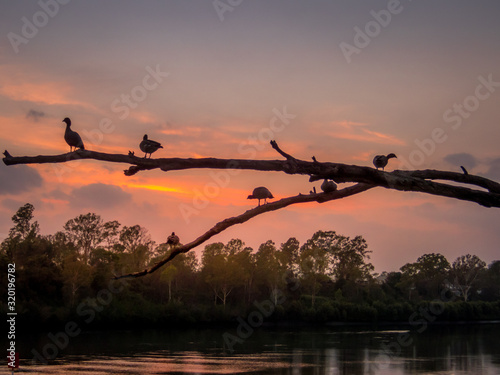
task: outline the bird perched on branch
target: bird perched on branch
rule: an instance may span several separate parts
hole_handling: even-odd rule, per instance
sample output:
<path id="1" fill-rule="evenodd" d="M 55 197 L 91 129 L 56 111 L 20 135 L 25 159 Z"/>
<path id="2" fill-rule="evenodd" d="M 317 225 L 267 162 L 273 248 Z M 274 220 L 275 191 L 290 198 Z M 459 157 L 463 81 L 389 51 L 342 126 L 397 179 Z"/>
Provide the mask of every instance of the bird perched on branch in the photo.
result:
<path id="1" fill-rule="evenodd" d="M 64 136 L 64 138 L 66 142 L 70 147 L 70 152 L 73 152 L 72 148 L 74 147 L 74 152 L 78 148 L 84 150 L 85 148 L 82 140 L 79 134 L 71 129 L 71 121 L 70 119 L 66 117 L 62 122 L 66 122 L 66 128 Z"/>
<path id="2" fill-rule="evenodd" d="M 377 169 L 382 168 L 383 171 L 385 167 L 388 163 L 389 159 L 393 158 L 397 158 L 397 156 L 393 153 L 391 153 L 386 156 L 384 155 L 378 155 L 374 157 L 373 162 L 373 163 L 376 168 Z"/>
<path id="3" fill-rule="evenodd" d="M 170 247 L 174 247 L 178 245 L 180 241 L 179 237 L 174 233 L 176 232 L 172 232 L 172 233 L 167 239 L 167 245 L 170 245 Z"/>
<path id="4" fill-rule="evenodd" d="M 264 203 L 267 203 L 267 199 L 272 199 L 274 198 L 271 192 L 265 187 L 258 187 L 253 190 L 252 194 L 247 197 L 247 199 L 258 199 L 258 206 L 260 206 L 260 200 L 264 198 Z"/>
<path id="5" fill-rule="evenodd" d="M 329 193 L 337 190 L 337 184 L 331 180 L 325 179 L 321 186 L 322 191 L 326 193 Z"/>
<path id="6" fill-rule="evenodd" d="M 146 158 L 148 153 L 150 154 L 150 158 L 152 153 L 163 147 L 160 143 L 152 140 L 149 140 L 147 134 L 145 134 L 142 141 L 141 140 L 140 147 L 141 151 L 145 152 L 145 157 L 143 158 Z"/>

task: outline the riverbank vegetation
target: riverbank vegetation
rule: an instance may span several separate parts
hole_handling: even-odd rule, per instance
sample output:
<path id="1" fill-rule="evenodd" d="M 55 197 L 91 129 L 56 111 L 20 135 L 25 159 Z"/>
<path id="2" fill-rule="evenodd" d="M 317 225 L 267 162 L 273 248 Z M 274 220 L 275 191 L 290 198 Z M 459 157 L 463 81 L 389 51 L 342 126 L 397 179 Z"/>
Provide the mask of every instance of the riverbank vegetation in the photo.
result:
<path id="1" fill-rule="evenodd" d="M 254 311 L 258 311 L 266 322 L 287 324 L 310 323 L 324 324 L 365 323 L 379 324 L 385 322 L 408 323 L 418 328 L 428 323 L 489 320 L 500 320 L 500 260 L 488 265 L 475 255 L 467 254 L 450 261 L 438 253 L 423 253 L 414 262 L 403 265 L 398 272 L 374 273 L 367 242 L 360 236 L 350 238 L 332 231 L 319 231 L 303 244 L 292 237 L 278 246 L 271 239 L 252 250 L 241 239 L 234 239 L 225 244 L 218 242 L 206 245 L 199 259 L 191 252 L 179 255 L 157 272 L 138 279 L 114 279 L 115 276 L 141 270 L 165 257 L 173 249 L 168 244 L 154 244 L 145 228 L 138 226 L 123 226 L 117 221 L 104 222 L 98 214 L 88 213 L 69 220 L 59 232 L 46 236 L 40 235 L 32 204 L 25 204 L 12 218 L 13 226 L 0 248 L 0 267 L 6 271 L 8 263 L 16 263 L 16 308 L 19 318 L 19 328 L 50 327 L 73 321 L 88 329 L 113 327 L 118 328 L 177 327 L 182 325 L 234 323 L 249 316 Z M 6 310 L 7 294 L 3 288 L 2 309 Z M 6 272 L 1 272 L 2 284 L 7 285 Z"/>

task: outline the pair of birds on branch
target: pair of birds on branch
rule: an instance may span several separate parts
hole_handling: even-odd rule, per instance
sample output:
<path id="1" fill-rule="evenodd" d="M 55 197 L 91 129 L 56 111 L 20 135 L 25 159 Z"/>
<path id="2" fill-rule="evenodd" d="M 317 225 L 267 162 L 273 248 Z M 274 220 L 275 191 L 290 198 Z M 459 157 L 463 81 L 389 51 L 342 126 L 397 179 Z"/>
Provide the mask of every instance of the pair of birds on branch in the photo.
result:
<path id="1" fill-rule="evenodd" d="M 267 203 L 267 199 L 272 199 L 274 198 L 271 192 L 267 188 L 262 186 L 263 187 L 258 187 L 253 190 L 252 194 L 247 197 L 247 199 L 258 199 L 258 206 L 260 206 L 260 201 L 264 199 L 264 203 Z M 373 163 L 377 170 L 382 167 L 382 171 L 387 166 L 389 159 L 398 157 L 393 153 L 386 155 L 378 155 L 373 158 Z M 325 193 L 333 192 L 337 190 L 337 184 L 333 181 L 325 178 L 321 186 L 321 190 Z M 312 190 L 311 193 L 316 193 L 315 187 L 313 192 Z"/>
<path id="2" fill-rule="evenodd" d="M 71 120 L 67 117 L 62 121 L 66 124 L 66 128 L 64 138 L 66 142 L 70 147 L 70 152 L 75 151 L 78 149 L 84 150 L 85 148 L 82 139 L 79 134 L 71 129 Z M 160 143 L 149 139 L 146 133 L 140 143 L 139 147 L 145 154 L 144 159 L 149 154 L 151 158 L 152 153 L 163 147 Z"/>
<path id="3" fill-rule="evenodd" d="M 261 186 L 254 189 L 251 195 L 248 196 L 247 199 L 258 199 L 258 206 L 260 206 L 260 201 L 263 200 L 266 205 L 268 199 L 274 199 L 274 197 L 270 191 L 270 190 L 265 187 Z M 321 186 L 322 192 L 329 193 L 337 190 L 337 184 L 331 180 L 325 179 Z"/>

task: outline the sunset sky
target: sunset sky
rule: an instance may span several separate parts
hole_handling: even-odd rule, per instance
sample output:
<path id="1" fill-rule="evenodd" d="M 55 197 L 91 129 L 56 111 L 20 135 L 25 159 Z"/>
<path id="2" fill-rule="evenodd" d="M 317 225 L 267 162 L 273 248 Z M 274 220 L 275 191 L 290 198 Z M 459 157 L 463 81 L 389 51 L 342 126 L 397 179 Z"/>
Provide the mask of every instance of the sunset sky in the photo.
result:
<path id="1" fill-rule="evenodd" d="M 64 153 L 70 151 L 63 138 L 65 117 L 71 117 L 73 129 L 81 134 L 87 149 L 110 153 L 141 153 L 138 146 L 144 134 L 164 145 L 153 157 L 200 157 L 281 159 L 268 143 L 272 136 L 285 151 L 298 158 L 371 166 L 374 154 L 397 154 L 386 169 L 440 169 L 460 172 L 461 164 L 471 173 L 500 181 L 500 5 L 498 1 L 294 1 L 245 0 L 151 1 L 44 0 L 0 2 L 0 148 L 15 156 Z M 139 224 L 148 229 L 155 242 L 162 242 L 174 230 L 186 244 L 218 222 L 253 207 L 257 202 L 245 199 L 255 186 L 267 185 L 277 199 L 310 191 L 314 185 L 304 176 L 244 171 L 228 175 L 216 170 L 150 171 L 127 177 L 122 172 L 128 166 L 87 160 L 62 164 L 0 167 L 0 241 L 8 235 L 12 216 L 25 202 L 33 203 L 42 234 L 56 233 L 70 219 L 89 211 L 126 225 Z M 440 252 L 451 261 L 467 253 L 475 254 L 488 263 L 500 258 L 500 210 L 447 198 L 377 188 L 353 197 L 327 203 L 298 205 L 260 216 L 243 225 L 234 226 L 208 242 L 240 238 L 254 249 L 270 238 L 278 245 L 294 236 L 303 244 L 317 230 L 333 230 L 348 236 L 361 235 L 367 240 L 377 272 L 396 270 L 425 253 Z"/>

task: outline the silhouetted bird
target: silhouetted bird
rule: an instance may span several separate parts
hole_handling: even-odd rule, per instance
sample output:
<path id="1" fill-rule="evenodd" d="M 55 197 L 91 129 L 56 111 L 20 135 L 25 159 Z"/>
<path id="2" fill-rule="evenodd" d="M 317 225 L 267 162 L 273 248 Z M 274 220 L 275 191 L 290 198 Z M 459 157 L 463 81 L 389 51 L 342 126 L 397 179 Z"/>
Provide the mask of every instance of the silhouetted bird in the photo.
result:
<path id="1" fill-rule="evenodd" d="M 258 199 L 258 206 L 260 206 L 260 200 L 264 198 L 264 203 L 267 203 L 267 199 L 272 199 L 274 198 L 271 192 L 265 187 L 258 187 L 254 189 L 252 194 L 247 197 L 247 199 Z"/>
<path id="2" fill-rule="evenodd" d="M 322 191 L 326 193 L 329 193 L 337 190 L 337 184 L 334 182 L 327 179 L 325 179 L 321 186 Z"/>
<path id="3" fill-rule="evenodd" d="M 373 162 L 373 163 L 376 168 L 377 169 L 382 168 L 383 171 L 385 167 L 388 163 L 389 159 L 393 158 L 397 158 L 397 156 L 393 153 L 391 153 L 386 156 L 384 155 L 378 155 L 374 157 Z"/>
<path id="4" fill-rule="evenodd" d="M 64 138 L 67 143 L 70 147 L 70 152 L 73 152 L 72 148 L 74 147 L 75 148 L 74 152 L 78 148 L 84 150 L 85 148 L 82 140 L 79 134 L 71 129 L 71 121 L 70 119 L 66 117 L 62 122 L 66 122 L 66 128 L 64 136 Z"/>
<path id="5" fill-rule="evenodd" d="M 140 147 L 141 151 L 145 152 L 145 159 L 147 156 L 147 154 L 150 154 L 150 158 L 152 153 L 156 151 L 160 148 L 163 148 L 161 144 L 158 142 L 151 140 L 149 140 L 147 134 L 145 134 L 142 141 L 141 140 Z"/>
<path id="6" fill-rule="evenodd" d="M 172 247 L 174 247 L 178 245 L 180 241 L 179 237 L 174 233 L 176 232 L 172 232 L 172 233 L 169 237 L 168 235 L 167 241 L 166 243 Z"/>

